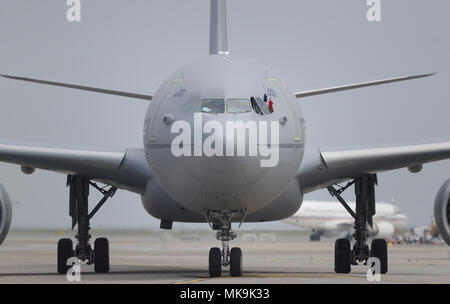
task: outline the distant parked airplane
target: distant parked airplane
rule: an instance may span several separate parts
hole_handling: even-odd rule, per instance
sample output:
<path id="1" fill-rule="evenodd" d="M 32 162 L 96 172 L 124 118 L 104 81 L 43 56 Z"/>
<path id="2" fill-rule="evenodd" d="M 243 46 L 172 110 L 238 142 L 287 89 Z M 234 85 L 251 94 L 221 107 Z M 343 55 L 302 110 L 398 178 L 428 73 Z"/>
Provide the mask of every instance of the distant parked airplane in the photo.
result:
<path id="1" fill-rule="evenodd" d="M 311 229 L 312 233 L 310 237 L 310 241 L 319 241 L 322 235 L 329 237 L 336 236 L 344 232 L 348 232 L 352 231 L 354 223 L 354 219 L 341 204 L 337 202 L 317 201 L 304 201 L 299 211 L 292 216 L 282 221 L 303 228 Z M 376 205 L 376 213 L 373 218 L 373 227 L 368 229 L 372 237 L 387 239 L 393 236 L 397 231 L 406 229 L 408 221 L 406 216 L 396 204 L 390 203 L 378 202 Z M 355 202 L 349 202 L 348 206 L 354 210 L 355 206 Z"/>

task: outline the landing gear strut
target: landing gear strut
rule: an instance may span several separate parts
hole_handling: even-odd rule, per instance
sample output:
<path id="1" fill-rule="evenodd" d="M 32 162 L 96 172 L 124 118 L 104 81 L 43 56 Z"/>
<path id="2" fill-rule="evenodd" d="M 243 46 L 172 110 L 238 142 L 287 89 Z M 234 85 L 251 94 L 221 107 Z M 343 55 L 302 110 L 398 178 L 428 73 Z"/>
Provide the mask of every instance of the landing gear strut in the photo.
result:
<path id="1" fill-rule="evenodd" d="M 355 232 L 353 235 L 354 242 L 352 250 L 350 240 L 346 239 L 338 239 L 335 244 L 335 271 L 338 273 L 349 273 L 351 269 L 351 265 L 358 265 L 360 262 L 366 264 L 368 259 L 372 257 L 378 258 L 380 262 L 380 271 L 382 274 L 387 273 L 387 245 L 385 239 L 373 239 L 370 251 L 367 243 L 367 239 L 369 235 L 367 225 L 373 227 L 373 217 L 375 214 L 375 186 L 377 183 L 377 178 L 375 174 L 366 174 L 356 178 L 345 186 L 337 189 L 332 186 L 328 187 L 330 194 L 336 197 L 352 216 L 354 219 L 354 226 Z M 355 185 L 356 207 L 355 213 L 340 195 L 352 185 Z"/>
<path id="2" fill-rule="evenodd" d="M 108 190 L 101 188 L 86 178 L 76 175 L 68 175 L 67 184 L 70 188 L 69 205 L 69 213 L 72 218 L 72 229 L 78 224 L 78 229 L 76 237 L 77 242 L 74 249 L 73 244 L 71 239 L 65 238 L 59 240 L 57 249 L 58 253 L 57 266 L 58 273 L 65 274 L 71 266 L 68 261 L 71 257 L 75 257 L 89 265 L 94 264 L 95 271 L 99 273 L 104 273 L 109 271 L 109 244 L 107 238 L 99 238 L 95 240 L 93 249 L 90 244 L 91 235 L 89 234 L 90 226 L 89 221 L 105 202 L 108 198 L 113 196 L 118 188 L 112 187 Z M 88 205 L 89 187 L 92 186 L 101 192 L 104 196 L 95 208 L 89 213 Z"/>
<path id="3" fill-rule="evenodd" d="M 236 247 L 230 249 L 229 242 L 235 238 L 236 234 L 231 229 L 231 223 L 233 219 L 240 218 L 242 223 L 246 214 L 246 210 L 234 211 L 219 211 L 205 210 L 204 213 L 205 217 L 213 230 L 217 230 L 216 238 L 222 242 L 222 249 L 215 247 L 211 248 L 209 254 L 209 271 L 210 277 L 220 277 L 222 272 L 222 267 L 230 267 L 230 275 L 234 277 L 238 277 L 242 275 L 243 262 L 242 255 L 242 251 L 240 248 Z"/>

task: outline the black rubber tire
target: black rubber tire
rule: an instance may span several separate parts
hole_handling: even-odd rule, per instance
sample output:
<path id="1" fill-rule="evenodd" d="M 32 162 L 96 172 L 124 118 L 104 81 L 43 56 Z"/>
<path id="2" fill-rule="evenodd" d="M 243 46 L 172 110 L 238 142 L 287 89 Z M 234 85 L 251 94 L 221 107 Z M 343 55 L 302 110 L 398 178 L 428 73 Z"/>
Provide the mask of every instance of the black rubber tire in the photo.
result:
<path id="1" fill-rule="evenodd" d="M 110 270 L 109 253 L 109 243 L 107 238 L 97 238 L 94 243 L 94 268 L 95 272 L 100 273 L 106 273 Z"/>
<path id="2" fill-rule="evenodd" d="M 239 247 L 235 247 L 231 249 L 230 254 L 230 275 L 233 277 L 238 277 L 242 276 L 243 261 L 242 256 L 242 251 Z"/>
<path id="3" fill-rule="evenodd" d="M 378 258 L 380 261 L 380 270 L 381 274 L 386 274 L 388 271 L 388 261 L 387 242 L 383 239 L 373 239 L 371 243 L 371 256 L 374 257 Z"/>
<path id="4" fill-rule="evenodd" d="M 209 273 L 210 277 L 219 277 L 221 276 L 222 268 L 222 254 L 220 248 L 216 247 L 214 247 L 210 249 L 209 254 Z"/>
<path id="5" fill-rule="evenodd" d="M 337 239 L 335 243 L 335 272 L 338 273 L 350 273 L 351 269 L 351 245 L 350 240 L 346 239 Z"/>
<path id="6" fill-rule="evenodd" d="M 73 257 L 73 243 L 71 239 L 67 238 L 63 238 L 58 241 L 57 248 L 57 270 L 59 274 L 66 274 L 68 270 L 69 270 L 71 266 L 67 266 L 67 262 L 69 258 Z"/>

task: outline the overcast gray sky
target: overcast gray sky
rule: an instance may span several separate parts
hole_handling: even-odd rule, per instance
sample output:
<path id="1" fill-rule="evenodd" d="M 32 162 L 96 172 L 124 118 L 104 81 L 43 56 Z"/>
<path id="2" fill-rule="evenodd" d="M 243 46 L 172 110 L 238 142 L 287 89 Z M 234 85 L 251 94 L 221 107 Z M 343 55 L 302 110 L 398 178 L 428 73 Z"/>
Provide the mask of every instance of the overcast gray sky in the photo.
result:
<path id="1" fill-rule="evenodd" d="M 340 147 L 422 142 L 437 139 L 449 140 L 450 81 L 449 0 L 382 0 L 381 22 L 368 22 L 366 18 L 367 6 L 364 0 L 228 0 L 229 45 L 231 52 L 256 59 L 266 64 L 295 91 L 429 72 L 440 72 L 436 76 L 427 79 L 301 99 L 307 124 L 307 144 L 322 147 Z M 66 17 L 67 1 L 57 0 L 36 1 L 22 0 L 2 0 L 0 6 L 0 72 L 39 78 L 133 91 L 154 92 L 165 77 L 179 67 L 208 54 L 209 0 L 81 0 L 81 22 L 67 22 Z M 142 146 L 142 129 L 146 103 L 124 98 L 0 79 L 0 139 L 29 143 L 60 143 L 67 146 L 110 150 Z M 39 170 L 32 176 L 22 174 L 18 166 L 0 164 L 0 180 L 15 201 L 13 227 L 70 227 L 64 175 Z M 450 176 L 450 160 L 425 166 L 421 174 L 413 175 L 405 169 L 379 175 L 377 199 L 390 201 L 392 196 L 409 217 L 412 224 L 428 224 L 431 218 L 434 198 L 440 185 Z M 98 213 L 93 222 L 93 227 L 140 228 L 156 228 L 158 222 L 145 212 L 137 195 L 121 191 Z M 331 200 L 326 190 L 306 195 L 306 199 Z M 92 195 L 92 201 L 98 201 L 99 195 Z M 272 223 L 257 227 L 275 227 Z M 188 226 L 175 224 L 175 228 Z"/>

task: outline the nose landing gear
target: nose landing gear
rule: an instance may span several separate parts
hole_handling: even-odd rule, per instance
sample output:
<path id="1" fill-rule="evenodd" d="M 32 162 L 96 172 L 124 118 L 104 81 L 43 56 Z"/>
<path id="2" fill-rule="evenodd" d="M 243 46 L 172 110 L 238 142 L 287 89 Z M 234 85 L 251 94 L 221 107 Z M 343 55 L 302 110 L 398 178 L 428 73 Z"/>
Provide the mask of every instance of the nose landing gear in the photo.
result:
<path id="1" fill-rule="evenodd" d="M 234 277 L 238 277 L 242 276 L 243 261 L 242 254 L 242 250 L 238 247 L 233 247 L 230 251 L 229 242 L 235 238 L 236 234 L 231 229 L 231 221 L 236 218 L 242 223 L 245 218 L 246 210 L 234 211 L 219 211 L 205 210 L 204 213 L 205 217 L 213 230 L 217 230 L 216 238 L 222 242 L 222 249 L 215 247 L 211 248 L 209 252 L 209 273 L 210 277 L 220 277 L 222 273 L 222 267 L 230 267 L 230 275 Z"/>

